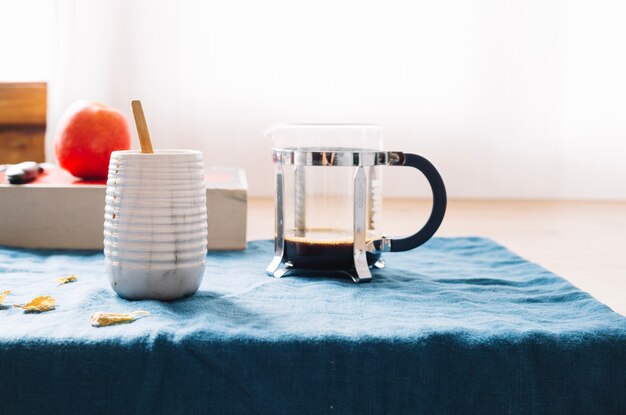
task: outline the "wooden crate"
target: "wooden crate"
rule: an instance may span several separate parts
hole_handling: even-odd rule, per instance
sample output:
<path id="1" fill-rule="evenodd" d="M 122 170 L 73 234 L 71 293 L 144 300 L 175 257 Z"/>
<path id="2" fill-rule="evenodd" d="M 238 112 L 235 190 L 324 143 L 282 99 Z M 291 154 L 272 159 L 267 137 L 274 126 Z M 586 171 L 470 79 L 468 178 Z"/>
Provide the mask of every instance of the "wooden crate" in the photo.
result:
<path id="1" fill-rule="evenodd" d="M 12 164 L 24 161 L 34 161 L 41 162 L 45 161 L 45 144 L 47 97 L 47 86 L 46 82 L 10 83 L 0 82 L 0 164 Z"/>

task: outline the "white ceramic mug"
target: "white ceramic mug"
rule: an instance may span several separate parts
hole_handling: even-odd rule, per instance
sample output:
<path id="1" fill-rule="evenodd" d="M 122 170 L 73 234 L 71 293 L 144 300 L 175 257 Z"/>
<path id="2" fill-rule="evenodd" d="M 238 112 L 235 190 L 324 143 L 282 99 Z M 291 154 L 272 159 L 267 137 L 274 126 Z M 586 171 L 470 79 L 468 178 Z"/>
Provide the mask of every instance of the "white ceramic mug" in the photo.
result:
<path id="1" fill-rule="evenodd" d="M 196 292 L 204 275 L 207 241 L 206 190 L 201 152 L 192 150 L 156 150 L 154 154 L 145 154 L 132 150 L 113 152 L 110 159 L 106 196 L 104 228 L 104 250 L 106 270 L 112 287 L 118 295 L 129 300 L 145 299 L 172 300 L 188 296 Z"/>

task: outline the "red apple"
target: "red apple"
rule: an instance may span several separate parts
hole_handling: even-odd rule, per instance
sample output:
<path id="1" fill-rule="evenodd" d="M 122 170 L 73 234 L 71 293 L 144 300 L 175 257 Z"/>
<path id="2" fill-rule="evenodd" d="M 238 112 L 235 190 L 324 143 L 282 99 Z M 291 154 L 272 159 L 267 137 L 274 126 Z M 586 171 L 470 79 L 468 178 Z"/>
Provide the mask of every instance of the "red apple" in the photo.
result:
<path id="1" fill-rule="evenodd" d="M 70 172 L 74 176 L 85 179 L 103 179 L 107 178 L 109 160 L 112 152 L 116 150 L 128 150 L 130 146 L 130 136 L 128 123 L 124 115 L 118 110 L 99 103 L 82 100 L 71 104 L 61 117 L 55 133 L 54 148 L 59 165 Z"/>

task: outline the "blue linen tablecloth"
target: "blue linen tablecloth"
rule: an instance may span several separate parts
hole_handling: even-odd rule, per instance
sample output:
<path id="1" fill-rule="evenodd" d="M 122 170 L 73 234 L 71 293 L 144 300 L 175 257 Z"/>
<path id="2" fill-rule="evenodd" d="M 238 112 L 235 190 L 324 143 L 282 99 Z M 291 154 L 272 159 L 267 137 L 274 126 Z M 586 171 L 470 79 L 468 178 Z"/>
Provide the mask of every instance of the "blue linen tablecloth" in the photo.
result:
<path id="1" fill-rule="evenodd" d="M 30 315 L 10 306 L 0 310 L 0 414 L 44 413 L 48 414 L 211 413 L 296 414 L 300 413 L 423 414 L 475 413 L 626 414 L 626 319 L 562 279 L 485 238 L 436 238 L 412 252 L 386 255 L 388 268 L 375 271 L 372 283 L 357 285 L 346 279 L 291 277 L 276 279 L 264 276 L 264 270 L 272 255 L 271 241 L 251 242 L 245 252 L 210 253 L 203 283 L 196 296 L 169 303 L 150 301 L 128 302 L 116 296 L 107 283 L 101 252 L 40 251 L 0 248 L 0 291 L 12 290 L 4 304 L 24 303 L 38 295 L 51 295 L 58 301 L 55 311 Z M 153 314 L 130 324 L 100 328 L 90 326 L 90 316 L 97 311 L 126 312 L 142 309 Z M 74 284 L 58 285 L 55 278 L 75 273 L 79 279 Z"/>

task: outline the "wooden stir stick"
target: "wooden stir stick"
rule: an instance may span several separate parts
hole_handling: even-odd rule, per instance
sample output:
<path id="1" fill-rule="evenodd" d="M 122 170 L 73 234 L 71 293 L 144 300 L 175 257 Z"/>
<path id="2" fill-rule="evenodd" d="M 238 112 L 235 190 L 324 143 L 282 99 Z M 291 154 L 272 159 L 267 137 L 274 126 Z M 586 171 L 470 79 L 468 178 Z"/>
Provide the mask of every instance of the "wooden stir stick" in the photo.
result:
<path id="1" fill-rule="evenodd" d="M 141 103 L 139 100 L 132 100 L 131 103 L 132 108 L 136 126 L 139 138 L 142 153 L 153 153 L 153 150 L 149 133 L 147 125 Z"/>

